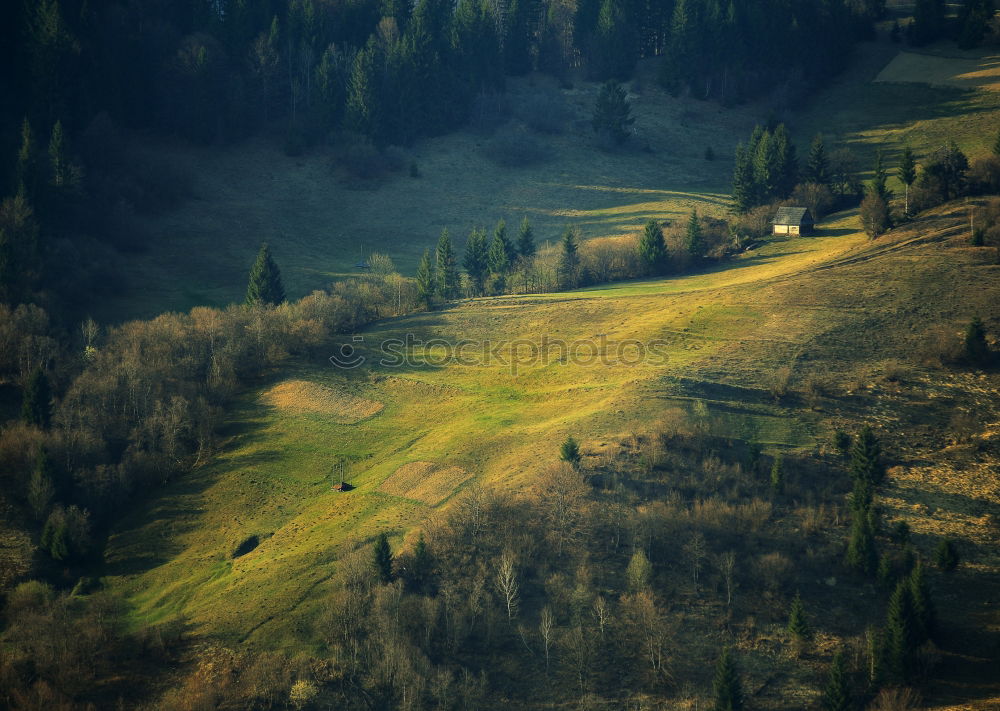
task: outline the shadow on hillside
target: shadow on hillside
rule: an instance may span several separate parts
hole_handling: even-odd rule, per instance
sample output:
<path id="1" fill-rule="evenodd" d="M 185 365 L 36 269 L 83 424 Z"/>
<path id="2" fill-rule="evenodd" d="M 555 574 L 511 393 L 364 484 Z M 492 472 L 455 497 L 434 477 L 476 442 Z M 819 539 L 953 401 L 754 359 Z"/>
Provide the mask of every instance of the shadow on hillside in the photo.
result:
<path id="1" fill-rule="evenodd" d="M 277 461 L 282 453 L 276 450 L 258 451 L 247 457 L 226 458 L 226 454 L 253 442 L 265 441 L 263 421 L 239 417 L 240 424 L 227 424 L 219 434 L 230 440 L 225 448 L 213 456 L 213 464 L 188 471 L 161 487 L 151 488 L 148 497 L 132 501 L 132 511 L 116 527 L 108 539 L 112 547 L 106 550 L 104 563 L 100 572 L 100 576 L 136 576 L 169 562 L 182 552 L 187 545 L 182 541 L 186 534 L 202 527 L 201 518 L 205 511 L 202 501 L 203 493 L 217 482 L 223 471 L 266 461 Z M 226 542 L 220 539 L 217 553 L 226 559 L 232 551 L 226 549 Z"/>

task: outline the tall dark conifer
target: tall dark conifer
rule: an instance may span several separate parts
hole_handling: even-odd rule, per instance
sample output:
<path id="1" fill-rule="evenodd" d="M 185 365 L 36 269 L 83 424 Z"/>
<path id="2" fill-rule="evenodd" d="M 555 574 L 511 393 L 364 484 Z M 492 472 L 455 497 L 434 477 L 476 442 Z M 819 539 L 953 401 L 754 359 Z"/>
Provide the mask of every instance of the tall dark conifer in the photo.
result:
<path id="1" fill-rule="evenodd" d="M 488 255 L 489 245 L 486 239 L 486 232 L 481 228 L 474 228 L 470 233 L 467 241 L 463 264 L 468 275 L 471 290 L 474 295 L 481 295 L 484 290 L 485 281 L 488 271 Z"/>
<path id="2" fill-rule="evenodd" d="M 824 185 L 829 185 L 831 181 L 830 169 L 825 147 L 825 143 L 822 134 L 817 134 L 813 139 L 810 147 L 810 151 L 803 177 L 806 182 Z"/>
<path id="3" fill-rule="evenodd" d="M 380 582 L 385 584 L 393 581 L 393 559 L 392 552 L 387 537 L 386 533 L 380 533 L 376 540 L 373 552 L 373 565 L 377 576 Z"/>
<path id="4" fill-rule="evenodd" d="M 285 301 L 285 294 L 280 272 L 272 257 L 267 243 L 262 243 L 255 262 L 250 271 L 247 292 L 245 302 L 248 306 L 266 306 L 279 304 Z"/>
<path id="5" fill-rule="evenodd" d="M 638 247 L 640 258 L 650 274 L 661 275 L 666 272 L 668 261 L 668 255 L 661 227 L 655 220 L 650 220 L 646 225 Z"/>
<path id="6" fill-rule="evenodd" d="M 723 651 L 717 664 L 713 684 L 714 703 L 712 711 L 743 711 L 743 695 L 741 681 L 730 648 L 726 647 Z"/>
<path id="7" fill-rule="evenodd" d="M 824 688 L 821 702 L 824 711 L 852 711 L 855 707 L 851 694 L 843 651 L 838 650 L 834 655 L 830 669 L 827 683 Z"/>
<path id="8" fill-rule="evenodd" d="M 51 405 L 52 395 L 49 381 L 42 367 L 38 366 L 32 373 L 23 392 L 21 414 L 22 420 L 28 424 L 45 429 L 51 424 Z"/>
<path id="9" fill-rule="evenodd" d="M 436 293 L 445 299 L 454 299 L 458 294 L 460 285 L 457 262 L 448 229 L 444 229 L 439 238 L 435 252 L 435 267 Z"/>

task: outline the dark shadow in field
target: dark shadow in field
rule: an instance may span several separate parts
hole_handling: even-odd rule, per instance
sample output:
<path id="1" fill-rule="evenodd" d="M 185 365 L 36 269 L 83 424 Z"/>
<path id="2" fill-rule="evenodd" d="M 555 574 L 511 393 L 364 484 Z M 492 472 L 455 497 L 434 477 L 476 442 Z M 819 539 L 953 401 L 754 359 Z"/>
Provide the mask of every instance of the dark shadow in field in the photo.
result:
<path id="1" fill-rule="evenodd" d="M 214 464 L 193 469 L 161 487 L 152 487 L 150 497 L 132 502 L 131 513 L 119 523 L 108 539 L 116 541 L 111 549 L 115 555 L 113 559 L 105 561 L 99 572 L 99 576 L 135 576 L 166 563 L 176 557 L 185 547 L 180 538 L 202 526 L 200 519 L 203 513 L 202 496 L 218 479 L 221 473 L 232 468 L 235 460 L 225 459 Z M 248 441 L 265 441 L 262 422 L 251 417 L 245 407 L 234 411 L 233 419 L 242 422 L 239 426 L 228 424 L 220 434 L 233 439 L 223 453 L 245 446 Z M 253 459 L 260 462 L 262 458 L 271 461 L 280 458 L 280 452 L 269 450 L 253 454 Z M 224 549 L 224 542 L 219 540 L 219 553 L 226 557 L 232 552 Z"/>

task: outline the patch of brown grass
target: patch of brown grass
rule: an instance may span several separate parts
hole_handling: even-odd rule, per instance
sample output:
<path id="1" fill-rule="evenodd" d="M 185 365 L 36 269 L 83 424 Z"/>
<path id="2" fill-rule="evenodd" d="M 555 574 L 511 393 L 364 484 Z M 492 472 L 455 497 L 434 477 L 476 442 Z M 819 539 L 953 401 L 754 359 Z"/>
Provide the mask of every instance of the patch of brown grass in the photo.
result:
<path id="1" fill-rule="evenodd" d="M 408 463 L 400 467 L 378 487 L 381 492 L 416 500 L 434 506 L 442 502 L 461 484 L 470 478 L 471 474 L 461 467 L 426 461 L 418 461 Z"/>
<path id="2" fill-rule="evenodd" d="M 261 396 L 261 400 L 266 404 L 287 412 L 325 415 L 342 424 L 353 424 L 378 414 L 385 407 L 381 402 L 357 396 L 342 390 L 303 380 L 287 380 L 265 391 Z"/>

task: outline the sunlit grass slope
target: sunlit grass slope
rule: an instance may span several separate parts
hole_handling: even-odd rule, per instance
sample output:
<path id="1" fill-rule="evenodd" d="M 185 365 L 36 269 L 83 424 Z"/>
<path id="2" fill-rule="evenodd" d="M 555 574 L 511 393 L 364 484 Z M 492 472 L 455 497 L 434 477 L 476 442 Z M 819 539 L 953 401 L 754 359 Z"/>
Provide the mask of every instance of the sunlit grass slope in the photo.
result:
<path id="1" fill-rule="evenodd" d="M 959 319 L 966 305 L 944 288 L 959 267 L 937 243 L 957 235 L 955 218 L 938 217 L 874 244 L 855 232 L 775 242 L 716 272 L 553 295 L 468 301 L 443 310 L 384 322 L 352 341 L 369 360 L 361 367 L 346 371 L 324 361 L 291 369 L 241 400 L 231 417 L 228 446 L 209 464 L 171 484 L 112 536 L 108 556 L 108 584 L 127 593 L 143 620 L 184 616 L 198 632 L 276 645 L 302 645 L 339 555 L 387 529 L 395 542 L 436 508 L 470 483 L 489 482 L 516 489 L 530 486 L 540 469 L 556 459 L 559 441 L 572 434 L 593 450 L 609 438 L 647 430 L 673 408 L 723 434 L 759 441 L 769 448 L 811 448 L 830 437 L 830 423 L 792 398 L 777 404 L 766 391 L 771 373 L 788 365 L 800 379 L 813 372 L 844 380 L 861 364 L 871 364 L 921 337 L 916 325 L 931 313 L 916 314 L 931 288 L 934 318 Z M 542 337 L 574 343 L 661 342 L 665 359 L 635 364 L 607 363 L 548 362 L 511 368 L 509 342 L 539 343 Z M 414 346 L 411 355 L 441 357 L 444 343 L 489 341 L 493 361 L 485 365 L 470 346 L 463 353 L 471 362 L 391 367 L 379 365 L 381 342 L 406 337 L 441 340 L 435 347 Z M 440 463 L 415 499 L 380 491 L 401 467 Z M 287 381 L 314 383 L 339 394 L 321 407 L 306 407 L 270 394 Z M 349 457 L 351 492 L 333 492 L 330 477 L 339 457 Z M 346 417 L 341 406 L 356 410 L 356 402 L 380 403 L 384 408 L 359 419 Z M 233 559 L 238 544 L 254 534 L 262 541 L 251 553 Z M 930 249 L 927 257 L 914 258 L 919 248 Z"/>

